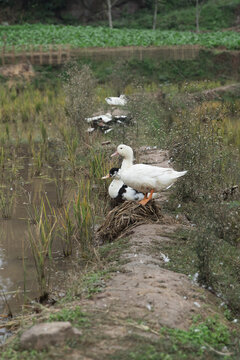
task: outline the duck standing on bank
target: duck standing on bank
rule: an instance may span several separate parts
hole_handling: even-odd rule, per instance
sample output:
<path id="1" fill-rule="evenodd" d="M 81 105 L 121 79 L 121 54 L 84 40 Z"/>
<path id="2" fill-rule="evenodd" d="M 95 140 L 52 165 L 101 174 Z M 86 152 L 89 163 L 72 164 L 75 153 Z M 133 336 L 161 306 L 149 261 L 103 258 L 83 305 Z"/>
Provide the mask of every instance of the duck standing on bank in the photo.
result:
<path id="1" fill-rule="evenodd" d="M 186 174 L 188 171 L 183 171 L 179 172 L 171 168 L 166 168 L 143 164 L 137 164 L 122 168 L 117 172 L 118 176 L 122 180 L 124 184 L 129 186 L 136 190 L 145 194 L 144 198 L 138 203 L 146 205 L 149 200 L 151 200 L 154 192 L 159 192 L 169 187 L 180 177 Z M 124 159 L 129 157 L 132 152 L 132 148 L 122 144 L 117 147 L 117 151 L 112 155 L 118 154 L 124 157 Z M 129 147 L 131 150 L 130 152 Z"/>
<path id="2" fill-rule="evenodd" d="M 112 168 L 106 176 L 102 177 L 102 179 L 113 178 L 113 179 L 108 188 L 108 192 L 110 197 L 118 202 L 121 202 L 126 200 L 131 201 L 139 201 L 144 198 L 144 194 L 139 192 L 124 184 L 124 183 L 117 174 L 120 169 L 118 168 Z M 132 148 L 123 144 L 118 147 L 121 147 L 123 160 L 122 162 L 121 169 L 126 169 L 133 165 L 134 156 Z M 116 152 L 110 156 L 112 157 L 119 154 Z"/>

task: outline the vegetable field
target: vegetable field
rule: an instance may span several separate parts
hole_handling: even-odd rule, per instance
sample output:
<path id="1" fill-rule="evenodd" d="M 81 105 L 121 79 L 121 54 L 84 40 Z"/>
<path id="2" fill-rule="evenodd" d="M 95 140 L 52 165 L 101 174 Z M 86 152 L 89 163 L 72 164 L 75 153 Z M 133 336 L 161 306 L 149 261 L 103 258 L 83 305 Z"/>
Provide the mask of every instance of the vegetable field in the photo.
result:
<path id="1" fill-rule="evenodd" d="M 240 49 L 240 34 L 232 31 L 222 31 L 199 33 L 199 34 L 189 31 L 172 31 L 125 29 L 111 29 L 103 27 L 47 25 L 37 24 L 32 25 L 26 24 L 24 25 L 0 26 L 0 47 L 5 47 L 7 49 L 14 45 L 16 49 L 21 49 L 22 45 L 33 48 L 39 45 L 47 45 L 51 44 L 56 45 L 63 44 L 69 44 L 73 48 L 96 47 L 141 46 L 185 45 L 200 45 L 208 48 L 221 47 L 231 50 L 235 50 Z"/>

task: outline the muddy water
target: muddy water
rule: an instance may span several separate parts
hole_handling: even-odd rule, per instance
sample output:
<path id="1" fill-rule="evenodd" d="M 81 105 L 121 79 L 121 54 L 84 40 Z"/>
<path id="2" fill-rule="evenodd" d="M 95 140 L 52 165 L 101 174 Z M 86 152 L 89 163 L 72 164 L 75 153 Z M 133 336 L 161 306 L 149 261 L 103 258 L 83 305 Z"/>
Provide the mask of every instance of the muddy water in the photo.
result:
<path id="1" fill-rule="evenodd" d="M 25 298 L 26 300 L 33 299 L 39 296 L 38 287 L 33 257 L 32 256 L 30 246 L 28 242 L 28 220 L 27 203 L 29 200 L 27 194 L 31 194 L 32 203 L 36 204 L 40 204 L 40 198 L 46 194 L 52 206 L 56 206 L 56 191 L 54 183 L 36 177 L 31 184 L 26 186 L 26 194 L 17 199 L 17 201 L 12 218 L 5 220 L 0 220 L 0 314 L 7 314 L 11 311 L 15 315 L 20 310 Z M 54 246 L 53 258 L 54 256 L 54 275 L 51 273 L 50 284 L 54 283 L 56 286 L 63 281 L 66 270 L 71 264 L 71 260 L 63 258 L 62 253 L 62 248 L 60 243 L 56 243 Z"/>

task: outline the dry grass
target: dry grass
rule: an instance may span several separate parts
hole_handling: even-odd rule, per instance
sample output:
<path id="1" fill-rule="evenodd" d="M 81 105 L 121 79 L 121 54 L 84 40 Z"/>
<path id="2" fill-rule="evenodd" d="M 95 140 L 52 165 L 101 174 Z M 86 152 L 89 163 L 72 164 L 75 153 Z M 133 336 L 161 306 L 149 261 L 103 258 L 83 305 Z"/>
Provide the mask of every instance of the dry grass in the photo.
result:
<path id="1" fill-rule="evenodd" d="M 148 223 L 155 223 L 160 221 L 163 216 L 159 204 L 158 206 L 154 200 L 149 202 L 146 206 L 142 206 L 134 201 L 127 201 L 113 209 L 108 213 L 104 222 L 97 231 L 96 236 L 96 240 L 101 243 L 106 242 L 111 242 L 118 237 L 124 235 L 128 231 L 134 227 L 141 224 Z"/>

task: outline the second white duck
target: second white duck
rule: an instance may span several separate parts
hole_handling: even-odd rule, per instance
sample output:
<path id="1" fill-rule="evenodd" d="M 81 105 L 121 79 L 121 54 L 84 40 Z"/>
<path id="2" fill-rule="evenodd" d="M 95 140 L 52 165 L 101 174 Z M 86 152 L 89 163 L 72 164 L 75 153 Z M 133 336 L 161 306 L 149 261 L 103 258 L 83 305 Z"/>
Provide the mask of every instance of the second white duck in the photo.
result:
<path id="1" fill-rule="evenodd" d="M 112 168 L 109 172 L 109 174 L 103 177 L 102 178 L 102 179 L 113 178 L 115 178 L 114 179 L 109 186 L 108 191 L 110 197 L 118 202 L 121 202 L 126 200 L 131 201 L 139 201 L 144 199 L 144 195 L 143 193 L 138 191 L 123 183 L 124 182 L 120 179 L 119 174 L 120 169 L 118 168 Z M 154 193 L 152 198 L 156 198 L 159 194 Z"/>
<path id="2" fill-rule="evenodd" d="M 124 184 L 122 180 L 120 179 L 118 174 L 120 169 L 118 168 L 112 168 L 109 172 L 109 174 L 103 177 L 102 178 L 102 179 L 113 178 L 115 178 L 114 179 L 109 186 L 108 191 L 110 197 L 118 202 L 121 202 L 126 200 L 131 201 L 139 201 L 143 199 L 144 198 L 144 194 Z"/>

